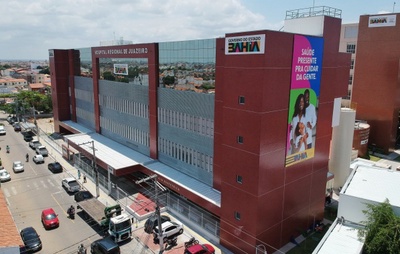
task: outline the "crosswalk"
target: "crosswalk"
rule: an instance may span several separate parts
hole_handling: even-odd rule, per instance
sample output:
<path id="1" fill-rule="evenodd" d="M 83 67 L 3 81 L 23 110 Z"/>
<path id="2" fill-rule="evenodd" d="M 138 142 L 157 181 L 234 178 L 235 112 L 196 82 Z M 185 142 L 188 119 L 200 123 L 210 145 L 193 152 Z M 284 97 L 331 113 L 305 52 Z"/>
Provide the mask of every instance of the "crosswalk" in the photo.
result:
<path id="1" fill-rule="evenodd" d="M 24 193 L 28 191 L 32 191 L 36 190 L 37 191 L 45 189 L 51 189 L 56 190 L 58 186 L 58 190 L 62 188 L 60 183 L 58 179 L 53 179 L 47 178 L 49 179 L 44 179 L 30 180 L 26 182 L 26 184 L 11 185 L 10 183 L 5 184 L 3 183 L 1 187 L 5 196 L 8 198 L 15 196 L 21 193 Z"/>

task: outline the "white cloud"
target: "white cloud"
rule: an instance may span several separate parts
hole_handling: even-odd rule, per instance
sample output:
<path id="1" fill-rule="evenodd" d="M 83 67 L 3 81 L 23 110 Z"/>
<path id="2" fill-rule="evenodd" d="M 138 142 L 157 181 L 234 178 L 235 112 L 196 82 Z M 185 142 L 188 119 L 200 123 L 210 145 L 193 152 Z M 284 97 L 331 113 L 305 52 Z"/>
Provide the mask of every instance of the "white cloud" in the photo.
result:
<path id="1" fill-rule="evenodd" d="M 98 46 L 100 41 L 107 41 L 122 37 L 135 43 L 144 43 L 221 37 L 226 33 L 252 30 L 267 29 L 268 24 L 263 16 L 250 11 L 244 6 L 240 0 L 184 0 L 92 0 L 39 0 L 33 1 L 20 0 L 16 1 L 8 1 L 2 4 L 0 30 L 2 34 L 0 38 L 0 44 L 6 47 L 0 47 L 0 59 L 47 59 L 48 48 L 72 48 Z"/>

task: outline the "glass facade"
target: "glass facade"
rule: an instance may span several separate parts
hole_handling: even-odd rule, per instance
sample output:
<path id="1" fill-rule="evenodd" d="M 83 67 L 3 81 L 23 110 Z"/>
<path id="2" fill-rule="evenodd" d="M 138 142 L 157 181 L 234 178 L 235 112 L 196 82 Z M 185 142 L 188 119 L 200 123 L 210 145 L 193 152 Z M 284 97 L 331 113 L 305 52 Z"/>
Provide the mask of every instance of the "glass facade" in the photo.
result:
<path id="1" fill-rule="evenodd" d="M 92 59 L 91 48 L 79 48 L 81 49 L 77 49 L 80 53 L 80 76 L 88 77 L 92 77 Z"/>
<path id="2" fill-rule="evenodd" d="M 184 91 L 191 91 L 207 93 L 215 93 L 215 72 L 216 50 L 216 39 L 205 39 L 203 40 L 184 41 L 174 42 L 167 42 L 159 43 L 159 61 L 160 79 L 159 81 L 160 87 L 169 88 Z"/>
<path id="3" fill-rule="evenodd" d="M 100 79 L 127 83 L 131 84 L 147 86 L 149 85 L 148 70 L 148 58 L 100 58 L 99 63 Z"/>

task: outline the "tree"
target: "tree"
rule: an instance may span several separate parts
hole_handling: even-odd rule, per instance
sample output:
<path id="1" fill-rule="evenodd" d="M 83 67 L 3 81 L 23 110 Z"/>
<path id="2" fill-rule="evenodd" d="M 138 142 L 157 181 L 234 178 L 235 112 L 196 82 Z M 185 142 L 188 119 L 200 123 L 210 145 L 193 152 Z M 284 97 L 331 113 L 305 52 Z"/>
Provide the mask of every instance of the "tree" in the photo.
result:
<path id="1" fill-rule="evenodd" d="M 43 68 L 38 72 L 41 74 L 50 74 L 50 72 L 49 67 L 45 67 L 47 68 Z M 40 65 L 39 67 L 36 68 L 39 69 Z"/>
<path id="2" fill-rule="evenodd" d="M 167 76 L 162 78 L 162 80 L 165 86 L 166 85 L 171 85 L 175 83 L 175 77 L 173 76 L 169 76 L 169 75 Z"/>
<path id="3" fill-rule="evenodd" d="M 400 218 L 394 214 L 392 207 L 390 204 L 388 198 L 383 203 L 375 205 L 376 204 L 367 204 L 367 210 L 362 211 L 367 216 L 367 221 L 364 221 L 365 225 L 364 229 L 359 230 L 358 236 L 365 239 L 365 248 L 366 253 L 371 254 L 392 254 L 399 253 L 400 247 Z"/>

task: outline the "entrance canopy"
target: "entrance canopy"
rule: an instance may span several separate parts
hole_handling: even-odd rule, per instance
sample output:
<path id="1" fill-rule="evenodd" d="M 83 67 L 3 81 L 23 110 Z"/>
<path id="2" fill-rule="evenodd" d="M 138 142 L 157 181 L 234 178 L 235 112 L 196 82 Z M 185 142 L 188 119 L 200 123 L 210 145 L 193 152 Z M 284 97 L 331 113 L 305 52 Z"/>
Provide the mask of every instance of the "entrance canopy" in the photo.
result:
<path id="1" fill-rule="evenodd" d="M 95 132 L 91 131 L 90 133 L 82 133 L 67 135 L 63 137 L 69 141 L 69 142 L 74 144 L 83 150 L 90 154 L 94 153 L 96 158 L 102 161 L 113 168 L 115 170 L 123 169 L 129 167 L 135 166 L 140 164 L 144 164 L 147 162 L 153 161 L 152 159 L 134 150 L 122 145 Z M 80 132 L 81 126 L 77 124 L 72 122 L 68 122 L 67 124 Z M 94 144 L 94 150 L 92 149 Z M 88 131 L 85 127 L 85 130 Z"/>

